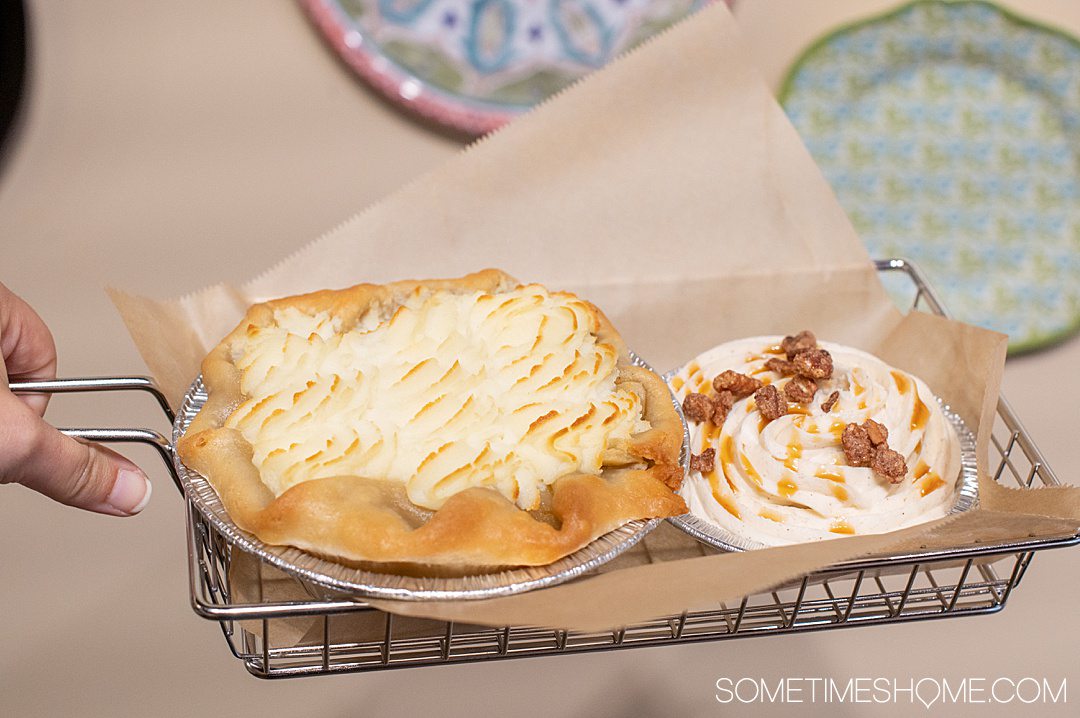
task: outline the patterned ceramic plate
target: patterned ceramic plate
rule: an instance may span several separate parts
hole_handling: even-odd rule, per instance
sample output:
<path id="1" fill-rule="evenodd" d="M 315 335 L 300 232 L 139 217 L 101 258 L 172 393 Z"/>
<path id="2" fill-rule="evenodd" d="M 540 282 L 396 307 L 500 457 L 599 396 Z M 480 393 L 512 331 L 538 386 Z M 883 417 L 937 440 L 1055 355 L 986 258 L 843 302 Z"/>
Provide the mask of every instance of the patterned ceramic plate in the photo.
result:
<path id="1" fill-rule="evenodd" d="M 841 29 L 819 40 L 794 64 L 780 94 L 784 106 L 874 256 L 902 256 L 918 261 L 957 318 L 1009 334 L 1011 352 L 1039 348 L 1080 330 L 1080 40 L 1020 18 L 986 2 L 922 0 L 883 16 Z"/>
<path id="2" fill-rule="evenodd" d="M 301 0 L 309 15 L 346 62 L 369 83 L 391 99 L 430 119 L 474 135 L 492 130 L 706 4 L 710 0 Z"/>

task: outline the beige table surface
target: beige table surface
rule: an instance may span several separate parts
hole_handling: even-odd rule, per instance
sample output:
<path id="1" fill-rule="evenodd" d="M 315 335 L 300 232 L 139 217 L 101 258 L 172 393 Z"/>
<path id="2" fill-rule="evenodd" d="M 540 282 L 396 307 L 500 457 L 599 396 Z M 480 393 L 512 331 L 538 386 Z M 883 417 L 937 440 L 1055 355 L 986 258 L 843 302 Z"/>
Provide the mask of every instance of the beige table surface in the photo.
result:
<path id="1" fill-rule="evenodd" d="M 358 86 L 323 46 L 293 3 L 247 0 L 138 3 L 122 0 L 69 3 L 31 1 L 33 64 L 28 105 L 13 154 L 0 177 L 0 279 L 38 308 L 57 336 L 63 376 L 138 373 L 144 369 L 101 288 L 108 283 L 168 298 L 216 280 L 242 280 L 459 149 L 457 143 L 414 124 Z M 157 483 L 153 502 L 138 519 L 116 520 L 59 507 L 20 487 L 0 487 L 0 716 L 489 715 L 733 715 L 713 699 L 717 677 L 856 676 L 896 677 L 1031 676 L 1071 680 L 1070 704 L 1046 713 L 1075 716 L 1080 680 L 1077 662 L 1080 549 L 1040 554 L 1006 611 L 995 616 L 725 643 L 276 682 L 257 682 L 228 652 L 216 625 L 193 616 L 187 601 L 182 505 L 151 453 L 132 450 Z M 1075 438 L 1080 382 L 1080 340 L 1008 363 L 1007 393 L 1063 480 L 1080 479 L 1080 449 Z M 793 55 L 817 34 L 841 21 L 890 5 L 888 1 L 742 0 L 737 12 L 757 61 L 774 88 Z M 153 409 L 136 400 L 63 398 L 54 402 L 49 417 L 57 425 L 153 422 Z M 908 715 L 910 708 L 847 705 L 781 706 L 742 711 L 755 714 Z M 1009 4 L 1080 33 L 1080 2 L 1017 2 Z M 971 714 L 1004 714 L 1011 706 L 972 706 Z"/>

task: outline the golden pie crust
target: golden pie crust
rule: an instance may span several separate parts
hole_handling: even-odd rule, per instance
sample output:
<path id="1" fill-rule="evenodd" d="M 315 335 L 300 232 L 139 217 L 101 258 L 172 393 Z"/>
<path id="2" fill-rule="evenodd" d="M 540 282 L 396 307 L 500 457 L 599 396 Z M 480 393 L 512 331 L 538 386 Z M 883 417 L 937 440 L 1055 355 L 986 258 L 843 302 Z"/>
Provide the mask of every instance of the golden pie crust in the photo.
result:
<path id="1" fill-rule="evenodd" d="M 434 511 L 410 502 L 404 483 L 381 476 L 343 475 L 301 480 L 277 495 L 266 485 L 253 457 L 255 449 L 239 428 L 227 426 L 230 416 L 250 398 L 242 391 L 242 369 L 236 365 L 249 336 L 276 324 L 276 311 L 295 310 L 308 315 L 330 314 L 338 332 L 345 333 L 372 314 L 388 317 L 413 297 L 426 293 L 497 294 L 517 290 L 518 282 L 500 270 L 485 270 L 458 279 L 397 282 L 385 285 L 361 284 L 344 290 L 328 290 L 252 305 L 242 322 L 205 358 L 201 369 L 209 398 L 176 447 L 183 462 L 209 480 L 235 524 L 267 543 L 294 546 L 343 563 L 399 572 L 443 574 L 495 570 L 501 567 L 549 564 L 631 520 L 685 514 L 685 502 L 675 494 L 684 472 L 678 461 L 684 430 L 664 382 L 655 373 L 633 365 L 623 341 L 602 312 L 588 302 L 572 298 L 592 316 L 596 345 L 605 344 L 616 352 L 615 387 L 631 391 L 639 398 L 647 428 L 603 447 L 600 473 L 572 472 L 554 479 L 539 505 L 525 511 L 495 488 L 473 486 L 452 494 Z"/>

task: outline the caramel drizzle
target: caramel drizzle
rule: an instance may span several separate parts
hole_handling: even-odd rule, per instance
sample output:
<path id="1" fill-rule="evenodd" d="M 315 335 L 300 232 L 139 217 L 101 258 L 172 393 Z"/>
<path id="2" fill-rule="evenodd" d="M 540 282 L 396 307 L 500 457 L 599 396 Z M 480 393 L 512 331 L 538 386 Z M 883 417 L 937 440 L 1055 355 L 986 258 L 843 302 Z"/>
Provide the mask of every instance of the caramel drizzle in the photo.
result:
<path id="1" fill-rule="evenodd" d="M 784 523 L 783 517 L 777 512 L 766 507 L 762 507 L 758 512 L 758 516 L 777 523 Z"/>
<path id="2" fill-rule="evenodd" d="M 732 492 L 737 492 L 736 486 L 727 468 L 734 463 L 734 443 L 731 435 L 725 435 L 721 441 L 720 460 L 720 465 L 724 476 Z"/>
<path id="3" fill-rule="evenodd" d="M 787 446 L 787 453 L 784 462 L 784 466 L 791 471 L 798 474 L 799 459 L 802 457 L 802 445 L 796 441 Z"/>
<path id="4" fill-rule="evenodd" d="M 832 523 L 829 529 L 830 532 L 838 534 L 851 535 L 856 533 L 855 529 L 844 519 L 838 519 Z"/>
<path id="5" fill-rule="evenodd" d="M 777 490 L 780 495 L 786 498 L 789 498 L 795 494 L 798 490 L 798 485 L 790 477 L 786 477 L 777 482 Z"/>
<path id="6" fill-rule="evenodd" d="M 726 494 L 721 491 L 719 482 L 719 478 L 715 469 L 706 475 L 706 477 L 710 484 L 712 496 L 717 502 L 721 506 L 729 513 L 737 519 L 741 520 L 741 515 L 734 497 Z M 728 481 L 730 485 L 730 479 Z"/>

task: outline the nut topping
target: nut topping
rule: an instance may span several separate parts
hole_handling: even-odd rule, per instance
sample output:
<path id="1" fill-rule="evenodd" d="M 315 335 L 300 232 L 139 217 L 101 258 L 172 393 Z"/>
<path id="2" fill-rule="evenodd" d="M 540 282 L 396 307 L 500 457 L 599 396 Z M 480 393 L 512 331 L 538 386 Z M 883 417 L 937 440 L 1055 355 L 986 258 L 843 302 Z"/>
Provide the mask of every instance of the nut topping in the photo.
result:
<path id="1" fill-rule="evenodd" d="M 730 391 L 721 391 L 720 393 L 712 397 L 696 392 L 688 394 L 683 401 L 683 411 L 688 421 L 699 423 L 710 422 L 717 425 L 722 425 L 734 403 L 735 399 Z"/>
<path id="2" fill-rule="evenodd" d="M 762 382 L 750 376 L 730 370 L 726 370 L 713 379 L 713 387 L 718 392 L 727 391 L 734 395 L 734 399 L 742 399 L 752 394 L 762 386 Z"/>
<path id="3" fill-rule="evenodd" d="M 839 391 L 833 391 L 826 400 L 826 401 L 821 404 L 821 408 L 824 413 L 829 413 L 837 402 L 840 395 Z"/>
<path id="4" fill-rule="evenodd" d="M 864 467 L 869 466 L 874 453 L 874 448 L 867 431 L 864 427 L 854 423 L 848 423 L 842 434 L 841 443 L 848 465 L 856 467 Z"/>
<path id="5" fill-rule="evenodd" d="M 847 424 L 841 438 L 842 446 L 849 466 L 868 466 L 876 473 L 888 479 L 891 484 L 900 483 L 907 472 L 906 461 L 902 455 L 888 447 L 887 441 L 888 431 L 883 425 L 872 420 L 867 420 L 861 425 L 851 423 Z"/>
<path id="6" fill-rule="evenodd" d="M 792 362 L 778 357 L 774 357 L 766 361 L 764 366 L 769 370 L 783 376 L 790 376 L 795 374 L 795 368 Z"/>
<path id="7" fill-rule="evenodd" d="M 758 389 L 754 394 L 754 398 L 758 409 L 762 416 L 768 421 L 772 421 L 787 414 L 787 405 L 785 400 L 781 397 L 780 393 L 775 386 L 770 384 Z"/>
<path id="8" fill-rule="evenodd" d="M 785 336 L 780 345 L 781 349 L 785 352 L 788 360 L 793 360 L 796 355 L 803 351 L 816 348 L 817 342 L 815 335 L 810 330 L 804 330 L 793 336 Z"/>
<path id="9" fill-rule="evenodd" d="M 904 457 L 897 452 L 888 448 L 886 444 L 880 444 L 875 450 L 870 463 L 872 470 L 886 477 L 893 484 L 900 483 L 908 471 Z"/>
<path id="10" fill-rule="evenodd" d="M 711 472 L 715 469 L 715 455 L 716 453 L 714 448 L 707 448 L 699 455 L 691 455 L 689 470 L 698 472 L 703 474 Z"/>
<path id="11" fill-rule="evenodd" d="M 862 426 L 866 429 L 869 439 L 875 447 L 886 443 L 888 438 L 888 429 L 883 425 L 871 419 L 866 419 Z"/>
<path id="12" fill-rule="evenodd" d="M 816 380 L 832 378 L 833 366 L 832 358 L 827 350 L 814 348 L 802 351 L 796 355 L 792 361 L 796 371 L 799 375 Z"/>
<path id="13" fill-rule="evenodd" d="M 722 425 L 726 419 L 735 402 L 735 396 L 729 391 L 725 390 L 719 392 L 716 396 L 711 399 L 713 406 L 713 411 L 711 421 L 718 426 Z"/>
<path id="14" fill-rule="evenodd" d="M 683 410 L 684 414 L 689 421 L 701 423 L 709 420 L 713 413 L 713 404 L 709 397 L 700 393 L 693 392 L 688 394 L 683 401 Z"/>
<path id="15" fill-rule="evenodd" d="M 818 388 L 817 383 L 812 379 L 802 376 L 795 376 L 784 386 L 784 396 L 789 401 L 797 403 L 807 403 L 812 401 Z"/>

